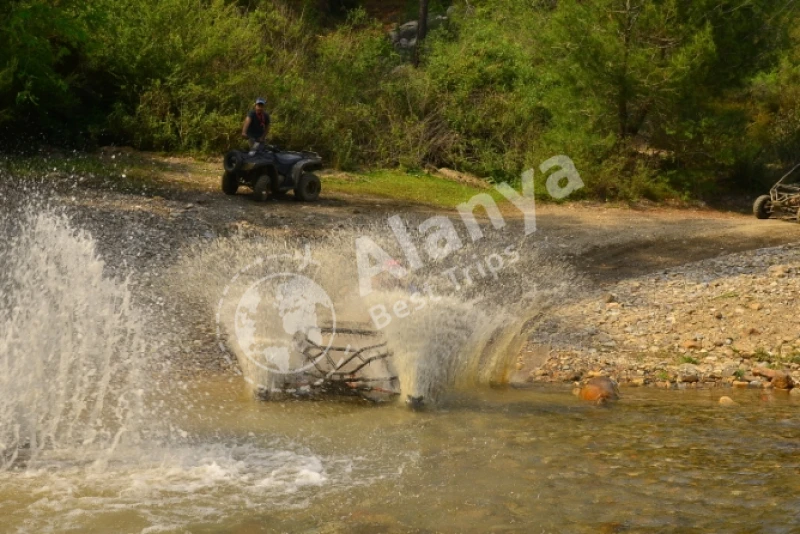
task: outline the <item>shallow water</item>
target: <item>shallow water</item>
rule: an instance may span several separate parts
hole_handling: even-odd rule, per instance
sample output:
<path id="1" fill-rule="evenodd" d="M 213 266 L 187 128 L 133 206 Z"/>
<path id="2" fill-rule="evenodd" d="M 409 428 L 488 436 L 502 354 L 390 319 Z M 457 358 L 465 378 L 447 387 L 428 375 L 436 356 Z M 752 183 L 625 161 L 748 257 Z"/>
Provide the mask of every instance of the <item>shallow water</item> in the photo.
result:
<path id="1" fill-rule="evenodd" d="M 0 218 L 0 228 L 14 238 L 0 247 L 0 465 L 0 532 L 349 532 L 732 532 L 796 533 L 800 514 L 800 398 L 754 391 L 691 391 L 629 390 L 614 407 L 586 406 L 564 389 L 489 389 L 480 378 L 514 353 L 505 337 L 472 328 L 479 316 L 460 313 L 471 306 L 466 300 L 440 306 L 434 314 L 403 322 L 393 338 L 396 353 L 409 352 L 408 393 L 418 384 L 441 395 L 434 410 L 413 413 L 398 404 L 374 405 L 360 399 L 265 403 L 254 401 L 246 377 L 219 373 L 187 378 L 159 354 L 160 323 L 134 307 L 128 283 L 107 277 L 92 236 L 75 230 L 64 217 L 29 210 L 29 218 Z M 538 314 L 570 278 L 562 272 L 556 291 L 529 301 L 522 294 L 504 313 L 523 308 Z M 213 275 L 207 283 L 187 283 L 218 298 Z M 741 405 L 723 409 L 717 402 L 720 394 L 732 395 Z M 464 366 L 450 365 L 451 354 L 476 356 Z M 440 327 L 452 324 L 454 334 L 443 341 Z M 190 262 L 182 273 L 210 272 Z M 473 329 L 484 352 L 471 347 Z M 214 254 L 201 257 L 216 265 Z"/>
<path id="2" fill-rule="evenodd" d="M 787 395 L 745 391 L 726 392 L 742 404 L 735 408 L 717 406 L 720 391 L 667 392 L 649 389 L 625 390 L 623 400 L 609 409 L 583 405 L 565 390 L 480 390 L 447 396 L 436 411 L 416 413 L 397 406 L 373 406 L 357 402 L 321 402 L 253 403 L 241 379 L 217 378 L 195 381 L 185 393 L 198 400 L 182 424 L 189 437 L 181 447 L 118 449 L 106 467 L 76 464 L 68 455 L 44 459 L 37 469 L 0 473 L 0 514 L 6 531 L 232 532 L 796 532 L 800 511 L 800 401 Z"/>

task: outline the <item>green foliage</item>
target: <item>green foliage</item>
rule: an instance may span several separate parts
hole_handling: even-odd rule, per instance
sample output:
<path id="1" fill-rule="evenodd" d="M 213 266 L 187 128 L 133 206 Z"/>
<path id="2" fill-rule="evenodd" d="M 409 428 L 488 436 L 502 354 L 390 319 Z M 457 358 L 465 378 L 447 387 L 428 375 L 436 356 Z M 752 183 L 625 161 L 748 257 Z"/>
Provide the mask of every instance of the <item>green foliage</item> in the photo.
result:
<path id="1" fill-rule="evenodd" d="M 128 137 L 138 146 L 160 149 L 196 149 L 207 150 L 231 143 L 232 137 L 237 133 L 242 112 L 232 113 L 237 107 L 241 109 L 263 90 L 267 72 L 265 59 L 257 36 L 263 20 L 255 13 L 241 13 L 236 7 L 221 0 L 211 0 L 205 9 L 198 9 L 197 0 L 121 0 L 114 2 L 108 21 L 117 31 L 105 35 L 102 51 L 94 60 L 116 79 L 119 94 L 107 130 L 117 137 Z"/>
<path id="2" fill-rule="evenodd" d="M 712 196 L 721 187 L 763 188 L 779 168 L 796 159 L 800 146 L 800 21 L 795 4 L 770 0 L 595 0 L 588 2 L 489 0 L 452 3 L 456 11 L 425 40 L 418 68 L 393 49 L 385 34 L 386 27 L 366 14 L 377 2 L 232 0 L 13 0 L 0 5 L 0 126 L 7 131 L 25 131 L 31 119 L 84 133 L 99 143 L 131 144 L 142 149 L 221 151 L 239 144 L 241 122 L 255 96 L 266 96 L 273 119 L 272 137 L 285 147 L 318 149 L 335 167 L 383 166 L 416 169 L 447 165 L 496 180 L 517 180 L 521 172 L 559 153 L 573 158 L 587 186 L 579 195 L 622 199 Z M 413 16 L 416 2 L 391 2 L 394 15 Z M 443 13 L 451 2 L 432 2 L 432 12 Z M 545 177 L 537 174 L 536 191 L 543 191 Z"/>
<path id="3" fill-rule="evenodd" d="M 76 108 L 79 92 L 84 82 L 77 67 L 91 48 L 90 33 L 94 31 L 101 19 L 101 13 L 93 6 L 77 0 L 66 0 L 56 3 L 45 0 L 13 0 L 0 6 L 0 124 L 27 116 L 36 109 L 55 114 L 63 119 Z"/>

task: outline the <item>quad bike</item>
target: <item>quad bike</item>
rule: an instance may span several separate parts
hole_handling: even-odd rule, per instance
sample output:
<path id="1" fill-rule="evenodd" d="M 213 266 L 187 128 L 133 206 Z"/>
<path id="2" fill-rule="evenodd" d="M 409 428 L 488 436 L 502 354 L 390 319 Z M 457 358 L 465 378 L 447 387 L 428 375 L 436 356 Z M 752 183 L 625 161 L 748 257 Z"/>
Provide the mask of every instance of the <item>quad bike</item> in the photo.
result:
<path id="1" fill-rule="evenodd" d="M 313 152 L 298 152 L 282 151 L 274 146 L 265 146 L 256 151 L 246 152 L 232 150 L 225 155 L 223 163 L 225 171 L 222 178 L 222 191 L 228 195 L 235 195 L 241 186 L 251 187 L 256 200 L 265 200 L 268 195 L 281 196 L 292 190 L 296 199 L 302 201 L 316 201 L 321 193 L 321 183 L 319 177 L 311 171 L 322 169 L 322 161 L 319 155 Z"/>
<path id="2" fill-rule="evenodd" d="M 799 163 L 782 177 L 770 190 L 770 194 L 759 196 L 754 203 L 753 208 L 753 212 L 758 219 L 767 219 L 781 213 L 785 214 L 782 218 L 789 218 L 794 219 L 800 222 L 800 181 L 795 179 L 789 180 L 789 178 L 800 167 Z"/>

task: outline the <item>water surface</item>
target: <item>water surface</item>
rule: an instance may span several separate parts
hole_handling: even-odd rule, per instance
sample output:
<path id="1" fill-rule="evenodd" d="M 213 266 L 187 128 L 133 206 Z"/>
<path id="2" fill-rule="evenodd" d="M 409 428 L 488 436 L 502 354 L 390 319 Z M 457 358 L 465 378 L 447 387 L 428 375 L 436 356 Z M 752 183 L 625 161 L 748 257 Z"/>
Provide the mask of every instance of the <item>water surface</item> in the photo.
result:
<path id="1" fill-rule="evenodd" d="M 398 406 L 373 406 L 360 402 L 253 403 L 238 377 L 197 380 L 184 393 L 197 401 L 181 419 L 186 441 L 168 448 L 124 447 L 103 467 L 81 464 L 66 456 L 49 458 L 35 469 L 21 469 L 0 474 L 0 509 L 7 531 L 224 532 L 600 532 L 796 532 L 800 514 L 800 399 L 783 394 L 727 390 L 741 405 L 730 409 L 717 406 L 720 391 L 667 392 L 649 389 L 628 389 L 622 401 L 609 409 L 583 405 L 565 390 L 482 390 L 448 395 L 437 410 L 416 414 Z"/>

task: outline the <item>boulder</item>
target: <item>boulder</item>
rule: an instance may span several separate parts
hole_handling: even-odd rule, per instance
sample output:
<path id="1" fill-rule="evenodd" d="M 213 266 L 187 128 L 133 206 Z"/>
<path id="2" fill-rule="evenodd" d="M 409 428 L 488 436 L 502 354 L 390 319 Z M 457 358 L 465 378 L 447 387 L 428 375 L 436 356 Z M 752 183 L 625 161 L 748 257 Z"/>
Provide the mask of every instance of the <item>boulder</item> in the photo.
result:
<path id="1" fill-rule="evenodd" d="M 792 378 L 788 373 L 763 367 L 755 367 L 752 371 L 753 375 L 769 378 L 771 386 L 777 389 L 790 389 L 794 387 L 794 382 Z"/>
<path id="2" fill-rule="evenodd" d="M 595 377 L 588 380 L 580 389 L 577 396 L 582 400 L 600 404 L 619 399 L 618 385 L 615 381 L 607 377 Z"/>
<path id="3" fill-rule="evenodd" d="M 404 23 L 386 34 L 396 49 L 412 49 L 416 46 L 418 27 L 418 21 L 415 20 Z M 437 15 L 433 15 L 428 18 L 428 31 L 434 29 L 447 20 L 447 16 Z"/>

